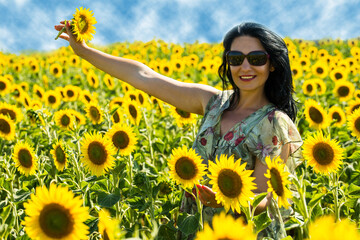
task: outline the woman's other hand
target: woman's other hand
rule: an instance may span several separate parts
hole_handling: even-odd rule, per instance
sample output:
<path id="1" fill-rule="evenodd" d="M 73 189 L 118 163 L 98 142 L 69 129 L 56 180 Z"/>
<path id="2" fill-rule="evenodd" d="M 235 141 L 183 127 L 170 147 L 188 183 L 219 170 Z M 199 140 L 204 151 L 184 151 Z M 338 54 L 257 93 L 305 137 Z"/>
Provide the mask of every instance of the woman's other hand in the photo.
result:
<path id="1" fill-rule="evenodd" d="M 210 188 L 204 185 L 197 185 L 197 187 L 199 191 L 199 198 L 203 205 L 214 208 L 218 208 L 222 207 L 222 204 L 218 204 L 215 198 L 215 192 Z"/>

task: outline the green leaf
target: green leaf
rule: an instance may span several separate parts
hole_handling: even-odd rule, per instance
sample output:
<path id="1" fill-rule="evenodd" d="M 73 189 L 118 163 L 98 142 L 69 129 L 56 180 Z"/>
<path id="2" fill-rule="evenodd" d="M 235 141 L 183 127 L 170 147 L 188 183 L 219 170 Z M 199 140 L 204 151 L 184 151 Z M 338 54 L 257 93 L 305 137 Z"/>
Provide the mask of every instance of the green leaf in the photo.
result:
<path id="1" fill-rule="evenodd" d="M 312 209 L 325 195 L 322 193 L 318 193 L 313 196 L 308 204 L 308 207 Z"/>
<path id="2" fill-rule="evenodd" d="M 30 195 L 32 193 L 27 191 L 20 189 L 22 190 L 17 191 L 15 194 L 14 198 L 14 202 L 18 202 L 26 200 Z"/>
<path id="3" fill-rule="evenodd" d="M 156 238 L 156 240 L 171 240 L 176 239 L 176 237 L 177 229 L 173 226 L 174 222 L 172 220 L 165 225 L 160 225 L 158 232 L 158 234 Z"/>
<path id="4" fill-rule="evenodd" d="M 349 197 L 360 198 L 360 186 L 358 186 L 354 184 L 350 184 L 350 185 L 348 189 L 348 195 Z"/>
<path id="5" fill-rule="evenodd" d="M 261 231 L 271 224 L 272 220 L 271 219 L 268 215 L 267 211 L 265 211 L 260 214 L 254 217 L 254 222 L 257 233 Z"/>
<path id="6" fill-rule="evenodd" d="M 287 237 L 280 239 L 283 240 L 292 240 L 294 239 L 290 236 L 287 236 Z"/>
<path id="7" fill-rule="evenodd" d="M 185 213 L 183 213 L 179 215 L 178 222 L 178 226 L 179 230 L 185 234 L 185 235 L 189 235 L 194 233 L 198 230 L 200 223 L 200 214 L 198 213 L 194 214 L 196 215 L 192 215 Z"/>
<path id="8" fill-rule="evenodd" d="M 107 194 L 103 192 L 100 192 L 98 195 L 98 203 L 100 206 L 109 208 L 116 204 L 120 199 L 121 198 L 120 195 L 116 194 Z"/>
<path id="9" fill-rule="evenodd" d="M 253 208 L 256 208 L 260 203 L 267 195 L 267 192 L 263 192 L 265 193 L 262 193 L 258 195 L 254 198 L 254 200 L 252 204 Z"/>

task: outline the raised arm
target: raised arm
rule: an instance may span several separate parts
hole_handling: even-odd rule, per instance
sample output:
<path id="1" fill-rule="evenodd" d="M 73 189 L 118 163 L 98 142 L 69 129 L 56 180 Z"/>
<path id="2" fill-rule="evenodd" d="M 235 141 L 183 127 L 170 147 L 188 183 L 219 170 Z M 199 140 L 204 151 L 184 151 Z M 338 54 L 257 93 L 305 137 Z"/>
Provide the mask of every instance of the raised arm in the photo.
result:
<path id="1" fill-rule="evenodd" d="M 165 76 L 160 74 L 143 64 L 137 61 L 114 56 L 105 53 L 90 47 L 85 44 L 85 42 L 79 43 L 70 32 L 68 24 L 66 27 L 68 33 L 63 33 L 60 38 L 67 40 L 75 53 L 76 54 L 86 60 L 99 69 L 119 79 L 128 83 L 136 88 L 160 99 L 176 107 L 185 111 L 203 115 L 207 103 L 211 97 L 219 91 L 219 90 L 207 85 L 192 83 L 184 83 Z M 61 24 L 54 27 L 57 31 L 61 30 L 64 25 L 62 21 Z"/>

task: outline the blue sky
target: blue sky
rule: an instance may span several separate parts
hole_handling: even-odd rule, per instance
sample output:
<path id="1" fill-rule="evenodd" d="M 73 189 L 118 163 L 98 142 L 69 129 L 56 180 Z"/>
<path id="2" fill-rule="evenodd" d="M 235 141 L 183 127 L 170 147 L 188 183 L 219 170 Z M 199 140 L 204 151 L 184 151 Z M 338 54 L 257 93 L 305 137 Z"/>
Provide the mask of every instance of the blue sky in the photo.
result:
<path id="1" fill-rule="evenodd" d="M 96 33 L 92 42 L 96 45 L 105 45 L 109 43 L 140 40 L 147 41 L 154 39 L 162 39 L 167 42 L 182 43 L 186 42 L 191 43 L 196 41 L 203 42 L 221 42 L 225 33 L 235 25 L 244 21 L 254 21 L 265 25 L 283 37 L 300 38 L 310 40 L 325 38 L 336 38 L 347 39 L 360 36 L 360 0 L 354 0 L 215 0 L 94 0 L 0 0 L 0 51 L 5 52 L 18 53 L 29 50 L 46 51 L 56 49 L 62 46 L 67 46 L 67 42 L 60 39 L 55 41 L 56 32 L 53 26 L 63 19 L 70 19 L 77 8 L 81 6 L 92 9 L 97 20 Z"/>

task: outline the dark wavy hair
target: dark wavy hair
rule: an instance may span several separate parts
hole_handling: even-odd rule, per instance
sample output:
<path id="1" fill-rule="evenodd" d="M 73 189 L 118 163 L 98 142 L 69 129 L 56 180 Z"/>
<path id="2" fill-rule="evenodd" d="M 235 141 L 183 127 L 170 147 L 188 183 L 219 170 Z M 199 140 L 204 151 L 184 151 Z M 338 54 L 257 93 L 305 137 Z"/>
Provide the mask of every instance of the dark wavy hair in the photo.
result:
<path id="1" fill-rule="evenodd" d="M 222 58 L 222 63 L 218 70 L 219 77 L 221 78 L 223 84 L 223 88 L 227 89 L 229 82 L 234 90 L 233 96 L 231 99 L 229 109 L 233 109 L 238 103 L 240 99 L 240 91 L 232 78 L 230 68 L 226 60 L 226 52 L 228 52 L 234 39 L 240 36 L 250 36 L 259 39 L 262 45 L 270 56 L 270 62 L 275 70 L 269 73 L 269 76 L 264 86 L 265 94 L 269 101 L 275 105 L 279 109 L 283 111 L 295 122 L 297 111 L 296 103 L 293 97 L 294 91 L 292 81 L 292 74 L 289 61 L 287 46 L 281 37 L 261 24 L 249 22 L 245 22 L 231 29 L 225 36 L 223 42 L 224 50 Z"/>

